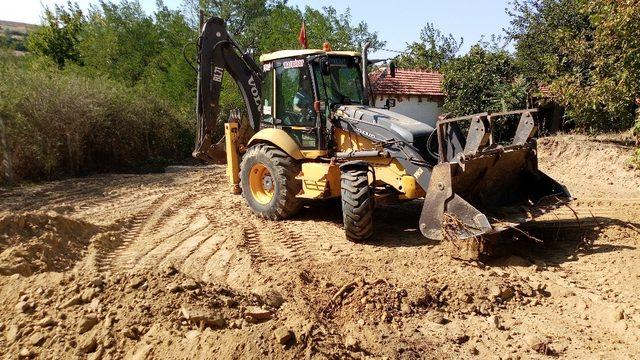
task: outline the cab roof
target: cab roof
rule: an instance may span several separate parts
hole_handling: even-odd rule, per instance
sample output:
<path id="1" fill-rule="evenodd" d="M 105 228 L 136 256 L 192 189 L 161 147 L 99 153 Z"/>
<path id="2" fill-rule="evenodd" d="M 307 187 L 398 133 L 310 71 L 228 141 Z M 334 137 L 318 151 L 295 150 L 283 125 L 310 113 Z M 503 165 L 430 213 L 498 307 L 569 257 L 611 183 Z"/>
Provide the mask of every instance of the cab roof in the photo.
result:
<path id="1" fill-rule="evenodd" d="M 338 56 L 361 56 L 359 52 L 347 51 L 334 51 L 326 52 L 322 50 L 318 49 L 302 49 L 300 50 L 281 50 L 271 53 L 261 55 L 259 59 L 261 63 L 262 62 L 266 62 L 284 58 L 289 58 L 302 57 L 312 55 L 319 55 L 324 54 Z"/>

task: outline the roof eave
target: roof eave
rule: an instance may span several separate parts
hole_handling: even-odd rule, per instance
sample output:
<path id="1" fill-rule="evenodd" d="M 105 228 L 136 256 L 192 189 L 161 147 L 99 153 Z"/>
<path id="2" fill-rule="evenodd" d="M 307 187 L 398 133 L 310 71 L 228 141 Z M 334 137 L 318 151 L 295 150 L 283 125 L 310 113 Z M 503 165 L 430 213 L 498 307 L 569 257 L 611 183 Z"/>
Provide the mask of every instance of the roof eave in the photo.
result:
<path id="1" fill-rule="evenodd" d="M 428 96 L 441 97 L 445 97 L 445 94 L 441 93 L 408 93 L 392 92 L 384 91 L 386 92 L 377 91 L 373 90 L 374 94 L 379 95 L 390 95 L 411 96 Z"/>

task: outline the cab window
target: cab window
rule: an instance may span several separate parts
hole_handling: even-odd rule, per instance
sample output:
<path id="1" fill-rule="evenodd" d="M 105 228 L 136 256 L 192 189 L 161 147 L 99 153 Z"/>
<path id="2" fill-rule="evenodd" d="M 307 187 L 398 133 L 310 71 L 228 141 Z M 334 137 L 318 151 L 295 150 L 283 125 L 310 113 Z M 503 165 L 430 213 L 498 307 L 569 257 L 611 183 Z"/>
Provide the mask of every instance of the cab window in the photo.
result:
<path id="1" fill-rule="evenodd" d="M 332 104 L 364 104 L 359 57 L 329 56 L 327 60 L 328 64 L 328 72 L 323 75 L 320 69 L 320 64 L 315 65 L 316 79 L 323 79 L 323 83 L 326 93 L 321 91 L 320 94 L 321 100 L 327 100 Z"/>
<path id="2" fill-rule="evenodd" d="M 316 119 L 316 114 L 314 110 L 314 98 L 312 80 L 304 61 L 300 59 L 284 60 L 281 65 L 276 68 L 276 89 L 277 93 L 276 116 L 282 125 L 289 126 L 294 126 L 315 127 Z"/>

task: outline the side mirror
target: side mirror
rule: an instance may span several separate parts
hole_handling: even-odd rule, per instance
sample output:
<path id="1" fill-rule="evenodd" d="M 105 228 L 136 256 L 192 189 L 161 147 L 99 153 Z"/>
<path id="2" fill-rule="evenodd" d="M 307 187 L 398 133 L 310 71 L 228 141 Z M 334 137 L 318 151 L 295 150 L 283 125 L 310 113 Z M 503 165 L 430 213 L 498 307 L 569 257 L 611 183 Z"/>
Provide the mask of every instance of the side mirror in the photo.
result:
<path id="1" fill-rule="evenodd" d="M 385 106 L 383 106 L 387 109 L 391 109 L 389 108 L 394 107 L 396 106 L 396 99 L 390 98 L 388 98 L 385 103 Z"/>
<path id="2" fill-rule="evenodd" d="M 391 77 L 395 77 L 396 73 L 396 64 L 394 62 L 390 62 L 389 68 L 390 74 Z"/>

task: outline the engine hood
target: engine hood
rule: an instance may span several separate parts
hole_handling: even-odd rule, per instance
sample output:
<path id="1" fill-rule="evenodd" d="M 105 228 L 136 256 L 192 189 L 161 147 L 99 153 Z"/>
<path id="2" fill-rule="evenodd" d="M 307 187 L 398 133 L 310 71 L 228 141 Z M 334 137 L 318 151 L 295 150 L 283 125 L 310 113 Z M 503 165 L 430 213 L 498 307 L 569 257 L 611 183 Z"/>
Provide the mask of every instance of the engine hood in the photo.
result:
<path id="1" fill-rule="evenodd" d="M 409 117 L 389 110 L 360 105 L 342 105 L 336 110 L 335 115 L 339 117 L 353 118 L 363 122 L 367 122 L 373 124 L 389 129 L 401 136 L 407 142 L 412 143 L 427 138 L 435 130 L 431 126 Z"/>

